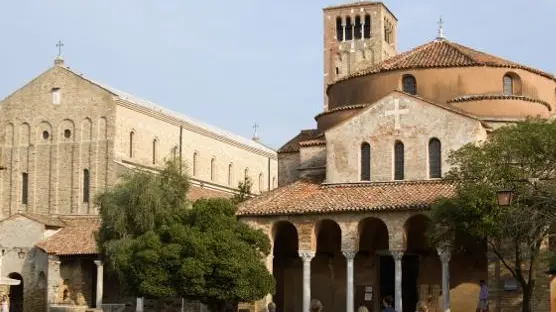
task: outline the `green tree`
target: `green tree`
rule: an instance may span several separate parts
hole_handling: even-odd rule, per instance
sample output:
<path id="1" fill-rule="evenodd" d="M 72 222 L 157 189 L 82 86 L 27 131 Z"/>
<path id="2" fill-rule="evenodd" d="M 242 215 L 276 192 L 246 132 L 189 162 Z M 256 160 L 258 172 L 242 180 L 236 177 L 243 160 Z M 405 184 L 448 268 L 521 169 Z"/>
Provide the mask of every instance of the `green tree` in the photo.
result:
<path id="1" fill-rule="evenodd" d="M 247 200 L 251 197 L 251 193 L 252 183 L 251 179 L 249 177 L 245 177 L 244 181 L 240 181 L 238 184 L 238 192 L 233 196 L 232 201 L 236 204 L 238 204 Z"/>
<path id="2" fill-rule="evenodd" d="M 179 297 L 201 300 L 215 310 L 222 309 L 226 303 L 236 304 L 260 299 L 273 292 L 274 280 L 262 261 L 270 252 L 270 241 L 262 231 L 253 229 L 235 217 L 236 207 L 229 199 L 198 200 L 192 205 L 187 201 L 188 178 L 180 173 L 179 166 L 171 161 L 161 173 L 135 171 L 123 178 L 122 182 L 98 197 L 102 221 L 98 239 L 99 246 L 109 265 L 116 272 L 129 294 L 158 298 Z"/>
<path id="3" fill-rule="evenodd" d="M 536 277 L 543 261 L 542 245 L 556 219 L 554 214 L 556 159 L 556 123 L 537 119 L 532 119 L 513 125 L 500 128 L 494 131 L 487 141 L 477 144 L 469 144 L 450 154 L 449 163 L 453 166 L 446 178 L 456 180 L 456 196 L 452 198 L 441 198 L 432 209 L 432 225 L 429 229 L 429 234 L 434 244 L 450 243 L 455 244 L 455 238 L 458 233 L 463 233 L 484 242 L 519 283 L 522 290 L 522 312 L 532 312 L 531 300 L 534 292 Z M 513 193 L 513 199 L 510 206 L 500 206 L 497 201 L 497 192 L 510 189 Z"/>

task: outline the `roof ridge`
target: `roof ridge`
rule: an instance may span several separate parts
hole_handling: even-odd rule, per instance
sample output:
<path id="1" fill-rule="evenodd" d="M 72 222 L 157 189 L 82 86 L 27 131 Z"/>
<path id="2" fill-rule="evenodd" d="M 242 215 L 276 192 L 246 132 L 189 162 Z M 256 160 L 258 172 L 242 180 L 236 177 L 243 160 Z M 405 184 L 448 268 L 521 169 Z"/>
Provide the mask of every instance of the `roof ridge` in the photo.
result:
<path id="1" fill-rule="evenodd" d="M 449 180 L 439 179 L 435 179 L 433 180 L 426 180 L 394 181 L 372 181 L 366 182 L 362 181 L 354 182 L 332 183 L 322 183 L 321 186 L 323 188 L 346 187 L 358 187 L 381 186 L 404 185 L 417 185 L 422 184 L 420 185 L 435 184 L 454 184 L 455 182 Z"/>
<path id="2" fill-rule="evenodd" d="M 457 44 L 452 42 L 448 40 L 443 40 L 442 42 L 458 53 L 462 55 L 469 60 L 477 65 L 483 64 L 483 62 L 481 62 L 476 59 L 463 51 L 459 48 Z"/>

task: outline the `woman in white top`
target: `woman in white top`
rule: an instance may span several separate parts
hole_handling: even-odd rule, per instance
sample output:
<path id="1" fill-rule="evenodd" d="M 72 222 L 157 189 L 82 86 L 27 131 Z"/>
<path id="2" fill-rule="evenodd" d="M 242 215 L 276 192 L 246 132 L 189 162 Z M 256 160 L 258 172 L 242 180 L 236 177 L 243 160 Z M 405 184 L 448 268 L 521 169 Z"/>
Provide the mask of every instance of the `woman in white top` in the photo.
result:
<path id="1" fill-rule="evenodd" d="M 4 295 L 2 298 L 0 308 L 0 312 L 9 312 L 9 302 L 7 296 Z"/>

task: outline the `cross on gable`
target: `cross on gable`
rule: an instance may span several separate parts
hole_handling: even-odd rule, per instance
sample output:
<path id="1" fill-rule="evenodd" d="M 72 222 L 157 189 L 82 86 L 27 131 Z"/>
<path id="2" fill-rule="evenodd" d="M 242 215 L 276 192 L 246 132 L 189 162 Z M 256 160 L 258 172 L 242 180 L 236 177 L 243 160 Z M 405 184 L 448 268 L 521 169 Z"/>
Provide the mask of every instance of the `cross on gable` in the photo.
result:
<path id="1" fill-rule="evenodd" d="M 62 41 L 60 39 L 57 44 L 56 45 L 56 46 L 58 49 L 59 50 L 58 57 L 60 57 L 62 52 L 62 48 L 64 45 Z"/>
<path id="2" fill-rule="evenodd" d="M 404 115 L 409 113 L 409 109 L 400 109 L 399 100 L 398 98 L 394 99 L 394 110 L 386 111 L 385 112 L 385 116 L 394 116 L 395 123 L 393 127 L 397 130 L 401 128 L 400 121 L 400 115 Z"/>

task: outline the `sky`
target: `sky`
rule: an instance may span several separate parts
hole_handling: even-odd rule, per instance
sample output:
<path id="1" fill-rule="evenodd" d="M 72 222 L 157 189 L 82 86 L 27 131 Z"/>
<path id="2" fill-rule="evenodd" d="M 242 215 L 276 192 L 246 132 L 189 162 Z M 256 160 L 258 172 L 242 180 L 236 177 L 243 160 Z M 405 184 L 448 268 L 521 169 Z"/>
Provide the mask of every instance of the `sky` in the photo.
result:
<path id="1" fill-rule="evenodd" d="M 252 137 L 254 123 L 259 125 L 258 134 L 264 144 L 277 149 L 303 129 L 315 128 L 314 116 L 323 108 L 323 26 L 322 7 L 348 3 L 344 0 L 243 0 L 235 1 L 213 0 L 102 0 L 86 1 L 64 0 L 4 0 L 0 8 L 0 98 L 7 96 L 51 66 L 58 51 L 55 44 L 61 39 L 64 43 L 62 54 L 67 65 L 85 76 L 218 127 L 246 137 Z M 556 42 L 554 35 L 556 28 L 556 0 L 449 0 L 383 0 L 398 19 L 398 52 L 403 52 L 434 39 L 436 35 L 438 17 L 443 16 L 445 37 L 449 40 L 552 73 L 556 73 Z"/>

